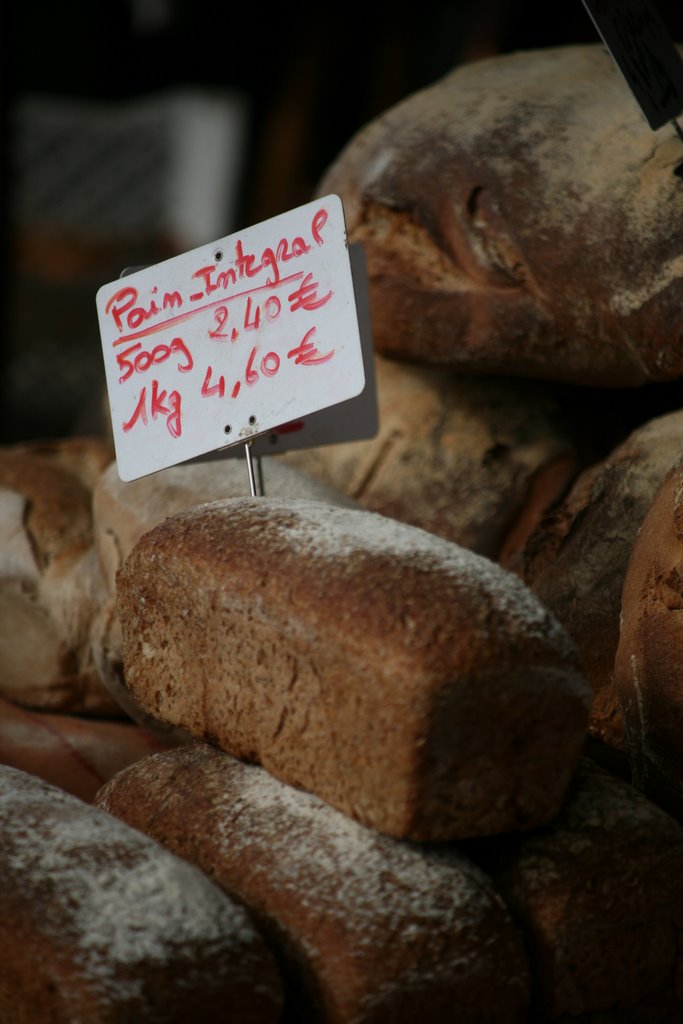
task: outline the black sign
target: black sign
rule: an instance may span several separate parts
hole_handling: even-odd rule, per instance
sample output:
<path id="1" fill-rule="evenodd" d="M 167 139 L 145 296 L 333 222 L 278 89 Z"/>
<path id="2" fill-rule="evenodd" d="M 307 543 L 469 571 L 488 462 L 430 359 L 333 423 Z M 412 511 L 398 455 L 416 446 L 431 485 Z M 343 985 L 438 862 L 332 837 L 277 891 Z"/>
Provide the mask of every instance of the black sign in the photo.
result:
<path id="1" fill-rule="evenodd" d="M 654 130 L 679 116 L 683 110 L 683 60 L 665 25 L 650 0 L 582 0 L 606 46 L 641 108 L 650 126 Z"/>

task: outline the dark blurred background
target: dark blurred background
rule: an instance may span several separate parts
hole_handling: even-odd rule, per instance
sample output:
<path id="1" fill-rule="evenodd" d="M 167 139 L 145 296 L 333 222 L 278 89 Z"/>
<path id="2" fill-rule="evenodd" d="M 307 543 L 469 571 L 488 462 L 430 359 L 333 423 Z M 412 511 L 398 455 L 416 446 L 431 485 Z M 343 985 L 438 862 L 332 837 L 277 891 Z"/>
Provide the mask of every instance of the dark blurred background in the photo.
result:
<path id="1" fill-rule="evenodd" d="M 458 0 L 452 3 L 421 2 L 408 8 L 372 2 L 337 5 L 239 5 L 203 0 L 74 0 L 66 4 L 9 1 L 3 17 L 2 48 L 2 284 L 0 443 L 98 430 L 102 414 L 103 372 L 95 305 L 97 287 L 117 277 L 125 266 L 156 262 L 307 202 L 323 171 L 354 132 L 375 115 L 462 62 L 520 49 L 599 40 L 581 0 L 555 4 L 507 0 Z M 674 39 L 683 42 L 683 2 L 655 4 Z"/>

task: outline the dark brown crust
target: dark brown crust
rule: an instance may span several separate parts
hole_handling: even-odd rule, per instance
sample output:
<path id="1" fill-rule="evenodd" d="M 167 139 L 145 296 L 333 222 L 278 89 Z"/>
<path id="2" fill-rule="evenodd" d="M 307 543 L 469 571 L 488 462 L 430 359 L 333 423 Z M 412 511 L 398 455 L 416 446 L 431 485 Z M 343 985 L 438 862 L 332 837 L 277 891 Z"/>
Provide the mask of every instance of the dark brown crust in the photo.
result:
<path id="1" fill-rule="evenodd" d="M 635 1024 L 642 1021 L 667 1024 L 683 1017 L 683 872 L 683 829 L 671 818 L 625 782 L 583 759 L 557 818 L 547 826 L 524 837 L 502 837 L 466 849 L 489 872 L 525 935 L 535 978 L 530 1020 L 568 1024 Z"/>
<path id="2" fill-rule="evenodd" d="M 134 697 L 146 711 L 218 744 L 238 757 L 257 760 L 283 780 L 308 788 L 358 820 L 394 835 L 420 839 L 449 838 L 534 826 L 555 813 L 579 754 L 584 732 L 589 691 L 567 637 L 525 586 L 492 562 L 420 530 L 365 511 L 334 509 L 320 503 L 259 498 L 214 502 L 171 517 L 141 538 L 117 577 L 125 677 Z"/>
<path id="3" fill-rule="evenodd" d="M 230 1019 L 248 1024 L 277 1024 L 282 1000 L 279 976 L 265 944 L 246 913 L 192 866 L 105 813 L 24 772 L 3 766 L 0 770 L 0 914 L 3 936 L 3 966 L 0 972 L 0 1017 L 15 1024 L 71 1024 L 75 1021 L 102 1024 L 125 1020 L 167 1024 L 194 1021 L 212 1024 Z"/>
<path id="4" fill-rule="evenodd" d="M 604 46 L 596 43 L 504 54 L 458 66 L 434 84 L 411 95 L 360 129 L 321 177 L 316 193 L 342 196 L 350 242 L 362 243 L 366 254 L 375 347 L 385 355 L 456 367 L 466 372 L 522 376 L 608 387 L 630 387 L 651 380 L 673 380 L 683 374 L 683 343 L 679 314 L 683 285 L 680 269 L 680 236 L 669 227 L 683 218 L 683 190 L 673 171 L 680 158 L 680 143 L 669 127 L 651 132 Z"/>
<path id="5" fill-rule="evenodd" d="M 527 1019 L 528 966 L 519 936 L 484 874 L 455 848 L 438 850 L 404 844 L 358 825 L 312 796 L 282 784 L 260 768 L 244 764 L 202 743 L 169 755 L 155 755 L 120 773 L 98 795 L 98 804 L 194 863 L 250 909 L 280 964 L 288 993 L 284 1017 L 298 1024 L 415 1024 L 416 1020 L 449 1021 L 456 1006 L 458 1024 L 520 1024 Z"/>
<path id="6" fill-rule="evenodd" d="M 648 507 L 661 482 L 678 457 L 683 429 L 683 412 L 679 411 L 655 418 L 631 433 L 608 457 L 581 473 L 566 498 L 540 523 L 529 538 L 515 569 L 569 632 L 576 644 L 595 694 L 589 725 L 590 735 L 620 749 L 624 746 L 623 723 L 614 684 L 614 662 L 619 639 L 622 588 L 631 552 Z"/>
<path id="7" fill-rule="evenodd" d="M 683 481 L 683 468 L 678 461 L 666 476 L 653 499 L 634 544 L 623 587 L 621 632 L 615 662 L 615 685 L 624 719 L 626 744 L 635 785 L 683 820 L 683 701 L 680 670 L 683 633 L 680 614 L 683 607 L 683 515 L 680 498 Z"/>

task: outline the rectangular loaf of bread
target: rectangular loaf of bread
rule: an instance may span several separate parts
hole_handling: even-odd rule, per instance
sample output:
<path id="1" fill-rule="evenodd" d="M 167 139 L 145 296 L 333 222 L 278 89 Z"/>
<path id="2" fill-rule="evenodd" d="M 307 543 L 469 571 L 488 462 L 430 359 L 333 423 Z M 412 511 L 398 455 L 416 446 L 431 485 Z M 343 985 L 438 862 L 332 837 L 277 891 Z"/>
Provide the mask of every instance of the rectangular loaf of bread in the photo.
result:
<path id="1" fill-rule="evenodd" d="M 303 499 L 237 498 L 211 502 L 174 514 L 140 538 L 117 576 L 117 595 L 126 683 L 146 712 L 214 743 L 240 759 L 259 762 L 279 779 L 308 790 L 359 821 L 395 836 L 416 839 L 459 838 L 539 825 L 556 813 L 581 751 L 591 693 L 568 635 L 520 580 L 486 558 L 418 528 L 364 510 L 341 508 Z"/>
<path id="2" fill-rule="evenodd" d="M 304 1024 L 411 1024 L 421 1021 L 466 1024 L 522 1024 L 528 1020 L 530 978 L 528 961 L 520 932 L 484 872 L 454 846 L 405 843 L 364 827 L 312 795 L 284 784 L 256 765 L 247 765 L 206 744 L 199 743 L 145 758 L 121 772 L 99 792 L 98 805 L 194 864 L 251 912 L 281 969 L 286 996 L 283 1020 Z"/>

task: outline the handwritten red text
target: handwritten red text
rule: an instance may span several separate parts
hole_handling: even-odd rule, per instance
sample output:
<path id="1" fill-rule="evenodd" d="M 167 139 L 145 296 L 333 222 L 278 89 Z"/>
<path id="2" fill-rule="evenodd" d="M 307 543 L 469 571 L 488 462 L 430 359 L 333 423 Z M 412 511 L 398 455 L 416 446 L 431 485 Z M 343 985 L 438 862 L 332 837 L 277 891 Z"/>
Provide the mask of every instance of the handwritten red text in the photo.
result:
<path id="1" fill-rule="evenodd" d="M 177 438 L 181 436 L 182 431 L 181 408 L 181 394 L 176 390 L 169 392 L 159 389 L 159 382 L 155 379 L 152 383 L 148 412 L 148 398 L 146 385 L 142 389 L 137 403 L 131 418 L 122 424 L 123 431 L 128 432 L 140 421 L 147 426 L 148 416 L 153 420 L 160 416 L 166 416 L 166 426 L 172 437 Z"/>

